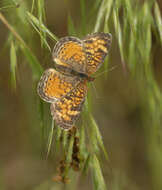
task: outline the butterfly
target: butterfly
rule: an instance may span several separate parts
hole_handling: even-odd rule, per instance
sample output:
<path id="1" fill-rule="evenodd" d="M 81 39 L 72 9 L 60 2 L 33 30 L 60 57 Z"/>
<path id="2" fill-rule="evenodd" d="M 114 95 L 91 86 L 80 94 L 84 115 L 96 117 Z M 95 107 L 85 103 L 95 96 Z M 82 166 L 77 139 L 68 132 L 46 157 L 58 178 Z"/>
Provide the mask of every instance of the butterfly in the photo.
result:
<path id="1" fill-rule="evenodd" d="M 94 33 L 86 36 L 85 38 L 81 39 L 74 37 L 63 37 L 55 44 L 52 55 L 52 58 L 55 63 L 54 68 L 50 68 L 46 70 L 42 75 L 38 84 L 37 89 L 38 94 L 40 98 L 47 102 L 51 103 L 51 114 L 57 125 L 66 130 L 71 129 L 75 124 L 80 114 L 86 97 L 87 91 L 87 82 L 88 82 L 94 79 L 90 76 L 97 71 L 102 64 L 106 55 L 107 55 L 111 44 L 112 38 L 111 34 L 107 33 Z"/>

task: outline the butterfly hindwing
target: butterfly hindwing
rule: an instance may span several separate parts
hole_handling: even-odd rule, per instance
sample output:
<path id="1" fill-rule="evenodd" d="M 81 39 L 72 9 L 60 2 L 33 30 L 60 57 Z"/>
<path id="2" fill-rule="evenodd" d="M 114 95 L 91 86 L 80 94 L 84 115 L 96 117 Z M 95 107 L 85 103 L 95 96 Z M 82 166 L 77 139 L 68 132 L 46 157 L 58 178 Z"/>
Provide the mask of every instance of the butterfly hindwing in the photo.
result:
<path id="1" fill-rule="evenodd" d="M 79 116 L 82 109 L 83 103 L 84 103 L 87 92 L 87 88 L 85 82 L 86 81 L 81 81 L 69 94 L 58 101 L 54 103 L 51 104 L 51 113 L 56 123 L 56 124 L 65 129 L 69 129 L 74 126 L 75 123 Z"/>

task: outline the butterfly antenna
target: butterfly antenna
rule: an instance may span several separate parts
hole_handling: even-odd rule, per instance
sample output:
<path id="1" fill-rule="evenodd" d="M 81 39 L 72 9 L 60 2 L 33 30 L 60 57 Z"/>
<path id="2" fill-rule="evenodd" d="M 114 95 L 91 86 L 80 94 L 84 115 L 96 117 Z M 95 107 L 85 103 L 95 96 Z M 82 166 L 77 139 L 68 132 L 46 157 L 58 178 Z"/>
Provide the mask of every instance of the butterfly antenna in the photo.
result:
<path id="1" fill-rule="evenodd" d="M 105 73 L 110 72 L 117 68 L 119 66 L 117 65 L 114 66 L 108 70 L 102 72 L 95 76 L 95 78 L 97 78 Z"/>
<path id="2" fill-rule="evenodd" d="M 96 87 L 93 81 L 92 83 L 91 83 L 94 90 L 96 99 L 99 99 L 99 97 L 98 93 L 96 89 Z"/>

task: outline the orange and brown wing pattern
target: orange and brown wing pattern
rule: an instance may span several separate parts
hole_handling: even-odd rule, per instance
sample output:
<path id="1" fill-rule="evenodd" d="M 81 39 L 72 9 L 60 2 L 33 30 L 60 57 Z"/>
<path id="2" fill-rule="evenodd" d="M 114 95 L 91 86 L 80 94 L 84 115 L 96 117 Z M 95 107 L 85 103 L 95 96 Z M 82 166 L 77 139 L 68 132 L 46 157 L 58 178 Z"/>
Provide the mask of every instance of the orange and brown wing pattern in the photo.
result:
<path id="1" fill-rule="evenodd" d="M 44 72 L 38 84 L 37 90 L 40 97 L 47 102 L 51 102 L 51 113 L 53 118 L 60 127 L 67 130 L 73 127 L 80 114 L 87 92 L 86 80 L 91 80 L 89 76 L 95 72 L 100 66 L 102 64 L 111 44 L 111 34 L 99 33 L 94 33 L 81 40 L 77 38 L 73 37 L 65 37 L 60 39 L 56 44 L 54 48 L 52 56 L 54 61 L 56 62 L 55 66 L 58 71 L 54 69 L 49 69 Z"/>
<path id="2" fill-rule="evenodd" d="M 69 129 L 73 127 L 81 112 L 83 103 L 84 103 L 87 92 L 87 88 L 85 82 L 86 81 L 81 81 L 69 94 L 56 102 L 51 104 L 51 113 L 57 125 L 59 125 L 61 128 L 69 130 Z"/>
<path id="3" fill-rule="evenodd" d="M 68 76 L 66 76 L 53 69 L 47 69 L 43 74 L 39 82 L 37 87 L 37 91 L 39 95 L 44 101 L 49 102 L 54 102 L 60 99 L 65 96 L 79 83 L 81 79 L 77 78 L 79 77 L 72 76 L 74 77 Z"/>
<path id="4" fill-rule="evenodd" d="M 86 65 L 86 56 L 84 51 L 83 50 L 83 41 L 75 37 L 63 37 L 65 38 L 61 38 L 56 44 L 53 50 L 53 52 L 52 56 L 54 61 L 56 62 L 56 68 L 57 66 L 57 65 L 62 66 L 64 67 L 62 68 L 70 68 L 70 69 L 80 73 L 85 73 Z M 66 69 L 64 72 L 66 73 Z M 68 69 L 67 71 L 69 71 Z"/>
<path id="5" fill-rule="evenodd" d="M 83 40 L 84 51 L 86 55 L 86 74 L 88 75 L 92 74 L 97 71 L 99 67 L 100 67 L 104 60 L 104 59 L 108 52 L 111 44 L 112 39 L 111 34 L 105 33 L 93 33 L 95 34 L 87 35 Z"/>

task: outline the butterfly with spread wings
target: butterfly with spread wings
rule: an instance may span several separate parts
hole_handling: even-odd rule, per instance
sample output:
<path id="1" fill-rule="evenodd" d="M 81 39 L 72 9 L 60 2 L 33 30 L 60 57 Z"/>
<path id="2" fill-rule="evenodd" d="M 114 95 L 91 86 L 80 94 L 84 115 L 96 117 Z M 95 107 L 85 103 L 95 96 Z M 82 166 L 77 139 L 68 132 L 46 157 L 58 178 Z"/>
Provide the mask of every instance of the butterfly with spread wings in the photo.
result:
<path id="1" fill-rule="evenodd" d="M 68 130 L 73 127 L 81 112 L 85 99 L 87 92 L 87 82 L 93 80 L 91 75 L 97 71 L 103 62 L 105 57 L 108 53 L 111 43 L 112 39 L 111 34 L 107 33 L 95 33 L 86 36 L 85 38 L 81 40 L 75 37 L 64 37 L 59 40 L 56 44 L 53 50 L 52 57 L 55 64 L 55 69 L 51 68 L 46 70 L 42 75 L 40 80 L 38 84 L 37 91 L 40 97 L 45 101 L 51 103 L 51 114 L 57 125 L 64 129 Z"/>

